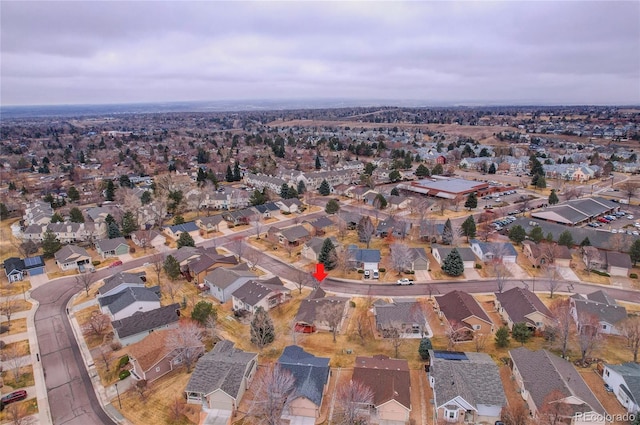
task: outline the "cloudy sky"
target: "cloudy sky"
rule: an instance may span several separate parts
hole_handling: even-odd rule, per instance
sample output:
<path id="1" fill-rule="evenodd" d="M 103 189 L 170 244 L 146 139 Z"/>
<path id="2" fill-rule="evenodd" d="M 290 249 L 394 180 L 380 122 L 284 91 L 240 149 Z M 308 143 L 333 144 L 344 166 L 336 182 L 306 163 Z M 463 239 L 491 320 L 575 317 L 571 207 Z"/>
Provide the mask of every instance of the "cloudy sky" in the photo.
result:
<path id="1" fill-rule="evenodd" d="M 640 2 L 585 1 L 431 2 L 297 2 L 77 1 L 2 1 L 0 13 L 1 105 L 63 104 L 252 99 L 382 99 L 392 101 L 419 101 L 425 104 L 640 104 Z"/>

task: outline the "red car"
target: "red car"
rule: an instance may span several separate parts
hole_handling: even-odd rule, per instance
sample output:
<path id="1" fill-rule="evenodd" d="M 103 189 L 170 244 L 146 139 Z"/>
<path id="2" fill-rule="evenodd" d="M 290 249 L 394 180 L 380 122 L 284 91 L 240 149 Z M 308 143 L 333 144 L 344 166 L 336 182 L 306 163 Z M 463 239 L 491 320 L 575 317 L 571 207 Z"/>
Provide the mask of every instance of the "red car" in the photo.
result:
<path id="1" fill-rule="evenodd" d="M 0 405 L 3 409 L 5 405 L 15 402 L 23 400 L 27 398 L 27 391 L 25 390 L 18 390 L 3 396 L 0 400 Z"/>
<path id="2" fill-rule="evenodd" d="M 119 260 L 118 260 L 114 262 L 109 266 L 111 268 L 119 266 L 123 264 L 123 262 Z"/>
<path id="3" fill-rule="evenodd" d="M 609 223 L 609 220 L 603 217 L 601 217 L 597 219 L 599 220 L 597 221 L 604 223 Z"/>

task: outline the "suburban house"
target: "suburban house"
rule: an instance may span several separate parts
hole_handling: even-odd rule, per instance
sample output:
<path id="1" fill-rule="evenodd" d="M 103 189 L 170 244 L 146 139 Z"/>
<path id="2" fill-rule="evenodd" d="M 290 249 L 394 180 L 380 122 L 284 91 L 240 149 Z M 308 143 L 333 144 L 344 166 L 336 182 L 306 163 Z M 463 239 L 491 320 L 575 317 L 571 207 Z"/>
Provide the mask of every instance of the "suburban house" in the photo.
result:
<path id="1" fill-rule="evenodd" d="M 100 297 L 110 296 L 130 288 L 136 287 L 141 288 L 145 287 L 146 273 L 144 272 L 136 273 L 120 272 L 103 279 L 103 285 L 99 288 L 98 293 Z"/>
<path id="2" fill-rule="evenodd" d="M 313 262 L 317 262 L 320 253 L 325 240 L 325 238 L 319 237 L 313 237 L 303 245 L 301 252 L 301 256 Z M 337 248 L 341 245 L 335 237 L 330 237 L 331 240 L 334 246 Z"/>
<path id="3" fill-rule="evenodd" d="M 332 296 L 328 297 L 323 289 L 317 287 L 310 293 L 308 297 L 302 300 L 295 318 L 295 332 L 312 333 L 318 330 L 330 331 L 331 327 L 322 317 L 321 310 L 327 305 L 338 305 L 342 306 L 342 312 L 346 309 L 348 298 L 343 298 Z M 338 327 L 339 329 L 342 325 L 342 322 Z"/>
<path id="4" fill-rule="evenodd" d="M 533 418 L 537 419 L 543 414 L 550 404 L 557 403 L 566 403 L 566 419 L 573 425 L 582 424 L 605 425 L 606 411 L 574 367 L 572 363 L 553 354 L 546 350 L 532 351 L 525 347 L 521 347 L 509 351 L 509 355 L 512 361 L 512 373 L 521 395 L 526 402 Z"/>
<path id="5" fill-rule="evenodd" d="M 361 269 L 365 270 L 375 270 L 379 269 L 379 263 L 381 259 L 381 255 L 379 250 L 375 249 L 361 249 L 354 245 L 349 245 L 347 249 L 349 253 L 349 258 L 353 268 Z"/>
<path id="6" fill-rule="evenodd" d="M 124 346 L 132 344 L 141 340 L 151 333 L 162 329 L 177 328 L 180 315 L 180 305 L 176 303 L 170 305 L 143 312 L 135 312 L 132 316 L 117 320 L 111 322 L 116 339 Z"/>
<path id="7" fill-rule="evenodd" d="M 482 242 L 475 239 L 470 240 L 471 249 L 482 261 L 487 262 L 498 260 L 504 263 L 516 263 L 517 252 L 511 243 L 487 242 Z"/>
<path id="8" fill-rule="evenodd" d="M 122 255 L 129 254 L 129 246 L 126 241 L 122 236 L 117 238 L 109 239 L 103 239 L 96 242 L 96 250 L 101 256 L 104 259 L 111 257 L 116 257 Z"/>
<path id="9" fill-rule="evenodd" d="M 288 411 L 283 414 L 283 417 L 294 423 L 293 417 L 319 418 L 320 414 L 320 410 L 323 398 L 328 386 L 330 371 L 329 364 L 330 358 L 318 357 L 306 352 L 302 347 L 291 345 L 285 348 L 281 356 L 278 358 L 277 363 L 282 369 L 286 370 L 292 374 L 295 380 L 295 392 L 293 398 L 288 407 Z"/>
<path id="10" fill-rule="evenodd" d="M 180 224 L 169 226 L 163 227 L 163 231 L 172 239 L 177 240 L 180 236 L 180 234 L 185 232 L 194 237 L 199 236 L 200 230 L 194 221 L 191 221 Z"/>
<path id="11" fill-rule="evenodd" d="M 292 198 L 288 199 L 283 199 L 274 203 L 279 207 L 281 212 L 286 213 L 296 213 L 301 209 L 302 203 L 296 198 Z"/>
<path id="12" fill-rule="evenodd" d="M 618 400 L 629 413 L 639 414 L 640 410 L 640 364 L 629 362 L 620 365 L 604 364 L 603 375 L 604 382 L 609 385 Z"/>
<path id="13" fill-rule="evenodd" d="M 323 236 L 328 231 L 335 228 L 335 224 L 333 220 L 326 216 L 321 216 L 315 220 L 308 222 L 312 229 L 314 236 Z"/>
<path id="14" fill-rule="evenodd" d="M 477 258 L 474 253 L 472 249 L 467 247 L 458 247 L 456 248 L 462 259 L 465 269 L 473 269 Z M 447 247 L 440 245 L 432 244 L 432 255 L 439 265 L 444 261 L 454 248 L 452 247 Z"/>
<path id="15" fill-rule="evenodd" d="M 250 208 L 254 213 L 253 219 L 260 217 L 266 219 L 271 218 L 275 212 L 279 211 L 280 207 L 274 202 L 266 202 L 266 203 L 254 206 Z"/>
<path id="16" fill-rule="evenodd" d="M 408 208 L 411 203 L 411 198 L 403 196 L 390 195 L 387 200 L 390 210 L 397 210 L 404 209 Z"/>
<path id="17" fill-rule="evenodd" d="M 234 343 L 228 340 L 222 340 L 217 342 L 213 349 L 199 359 L 185 389 L 187 396 L 187 403 L 194 404 L 200 404 L 204 413 L 208 413 L 211 417 L 219 419 L 232 418 L 245 392 L 248 388 L 256 372 L 258 361 L 258 354 L 243 351 L 235 348 Z"/>
<path id="18" fill-rule="evenodd" d="M 554 264 L 557 266 L 566 267 L 570 267 L 571 258 L 572 258 L 570 250 L 566 246 L 555 243 L 551 244 L 547 243 L 536 243 L 530 240 L 523 241 L 523 252 L 524 254 L 534 266 L 540 266 L 546 264 Z"/>
<path id="19" fill-rule="evenodd" d="M 136 231 L 131 234 L 131 239 L 133 243 L 137 246 L 144 248 L 161 246 L 165 244 L 166 238 L 159 231 L 152 229 L 147 230 L 140 230 Z"/>
<path id="20" fill-rule="evenodd" d="M 382 300 L 378 300 L 374 302 L 373 311 L 375 317 L 376 329 L 381 333 L 383 337 L 395 336 L 397 332 L 408 337 L 412 336 L 419 337 L 423 337 L 428 336 L 429 328 L 427 322 L 427 318 L 420 304 L 416 301 L 402 300 L 398 299 L 390 303 Z"/>
<path id="21" fill-rule="evenodd" d="M 362 217 L 360 214 L 346 211 L 339 211 L 337 215 L 339 219 L 343 222 L 347 229 L 351 230 L 355 230 Z"/>
<path id="22" fill-rule="evenodd" d="M 404 424 L 408 421 L 411 410 L 411 395 L 410 374 L 407 360 L 390 358 L 383 355 L 376 355 L 372 357 L 356 357 L 352 378 L 353 381 L 357 381 L 370 388 L 373 393 L 373 415 L 380 421 L 388 421 L 387 424 Z"/>
<path id="23" fill-rule="evenodd" d="M 27 257 L 23 259 L 15 257 L 10 257 L 4 261 L 4 267 L 5 273 L 10 283 L 23 280 L 28 276 L 40 275 L 45 273 L 45 264 L 41 256 L 36 256 L 34 257 Z"/>
<path id="24" fill-rule="evenodd" d="M 206 217 L 202 217 L 195 220 L 195 223 L 198 228 L 206 233 L 215 232 L 220 232 L 220 226 L 224 221 L 224 220 L 221 214 Z"/>
<path id="25" fill-rule="evenodd" d="M 245 283 L 257 277 L 255 273 L 251 272 L 246 264 L 243 263 L 233 267 L 215 269 L 204 277 L 204 284 L 208 286 L 212 296 L 222 303 L 226 302 L 230 300 L 234 291 L 241 287 Z"/>
<path id="26" fill-rule="evenodd" d="M 290 290 L 284 286 L 283 282 L 277 276 L 267 280 L 248 280 L 232 293 L 232 302 L 234 311 L 246 311 L 252 314 L 261 306 L 266 312 L 290 299 Z"/>
<path id="27" fill-rule="evenodd" d="M 441 419 L 448 423 L 494 423 L 501 419 L 501 410 L 507 403 L 498 368 L 495 362 L 489 355 L 484 353 L 437 351 L 430 350 L 429 384 L 433 390 L 434 405 L 436 410 L 436 418 Z"/>
<path id="28" fill-rule="evenodd" d="M 238 265 L 238 261 L 234 254 L 224 255 L 218 254 L 215 248 L 202 249 L 198 248 L 200 254 L 186 261 L 186 263 L 180 268 L 187 279 L 195 278 L 196 283 L 202 284 L 206 274 L 219 267 L 230 267 Z"/>
<path id="29" fill-rule="evenodd" d="M 377 237 L 384 238 L 390 235 L 390 234 L 396 237 L 404 239 L 409 233 L 411 229 L 411 222 L 399 220 L 392 217 L 380 221 L 376 227 L 375 233 Z"/>
<path id="30" fill-rule="evenodd" d="M 89 265 L 91 262 L 91 258 L 87 251 L 83 248 L 75 245 L 65 245 L 53 255 L 59 268 L 62 270 L 84 269 L 85 265 Z"/>
<path id="31" fill-rule="evenodd" d="M 612 276 L 627 276 L 632 266 L 631 260 L 629 254 L 625 253 L 610 251 L 604 251 L 592 246 L 586 246 L 582 248 L 582 255 L 583 261 L 589 270 L 607 271 Z"/>
<path id="32" fill-rule="evenodd" d="M 455 290 L 443 295 L 435 297 L 436 303 L 436 307 L 439 317 L 444 316 L 453 330 L 459 333 L 458 340 L 468 340 L 473 338 L 473 334 L 477 333 L 487 335 L 493 334 L 494 330 L 493 323 L 487 314 L 475 298 L 466 292 Z"/>
<path id="33" fill-rule="evenodd" d="M 275 227 L 269 227 L 267 234 L 267 238 L 273 242 L 286 246 L 297 246 L 305 242 L 311 238 L 311 235 L 307 229 L 302 225 L 295 225 L 287 228 L 279 229 Z"/>
<path id="34" fill-rule="evenodd" d="M 410 265 L 409 270 L 413 271 L 422 270 L 428 270 L 430 265 L 430 261 L 429 260 L 426 252 L 423 247 L 415 247 L 413 248 L 409 248 L 409 250 L 411 261 Z"/>
<path id="35" fill-rule="evenodd" d="M 230 211 L 224 212 L 222 215 L 223 219 L 230 225 L 235 226 L 249 224 L 256 214 L 256 211 L 251 209 L 241 209 L 243 210 Z"/>
<path id="36" fill-rule="evenodd" d="M 596 317 L 600 325 L 600 333 L 608 334 L 621 335 L 621 330 L 619 327 L 620 322 L 627 318 L 627 312 L 625 307 L 621 306 L 612 298 L 603 291 L 599 290 L 588 295 L 574 294 L 569 298 L 571 313 L 579 329 L 582 316 L 588 316 Z"/>
<path id="37" fill-rule="evenodd" d="M 115 294 L 97 298 L 102 312 L 110 315 L 112 320 L 117 320 L 132 316 L 135 312 L 143 312 L 152 310 L 160 307 L 159 287 L 148 288 L 130 287 L 122 291 Z"/>
<path id="38" fill-rule="evenodd" d="M 149 383 L 163 376 L 182 364 L 183 360 L 179 354 L 179 349 L 168 344 L 168 340 L 173 332 L 180 332 L 179 328 L 177 329 L 168 329 L 160 330 L 150 333 L 144 339 L 129 346 L 127 352 L 131 363 L 133 367 L 130 374 L 137 380 L 145 380 Z M 204 353 L 204 345 L 201 342 L 195 349 L 194 357 L 199 352 Z"/>
<path id="39" fill-rule="evenodd" d="M 507 291 L 495 294 L 496 298 L 495 306 L 497 311 L 510 329 L 517 323 L 525 323 L 530 329 L 542 331 L 545 327 L 554 323 L 554 319 L 552 314 L 542 301 L 532 292 L 526 289 L 518 287 L 515 287 Z"/>

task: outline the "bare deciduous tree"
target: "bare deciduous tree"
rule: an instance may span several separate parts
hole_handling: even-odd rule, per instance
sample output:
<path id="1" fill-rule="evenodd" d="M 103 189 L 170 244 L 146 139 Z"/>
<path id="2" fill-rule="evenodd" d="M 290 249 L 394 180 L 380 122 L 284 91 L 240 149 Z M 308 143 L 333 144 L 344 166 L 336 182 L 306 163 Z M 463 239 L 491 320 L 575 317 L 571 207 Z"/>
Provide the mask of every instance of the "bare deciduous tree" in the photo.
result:
<path id="1" fill-rule="evenodd" d="M 348 233 L 348 226 L 344 218 L 339 215 L 337 217 L 336 226 L 337 230 L 337 234 L 340 240 L 344 240 Z"/>
<path id="2" fill-rule="evenodd" d="M 25 404 L 14 403 L 10 404 L 6 407 L 6 415 L 11 425 L 29 425 L 34 423 L 34 418 L 30 416 Z"/>
<path id="3" fill-rule="evenodd" d="M 398 358 L 400 348 L 406 340 L 403 337 L 403 329 L 399 323 L 388 323 L 382 331 L 383 337 L 389 341 L 391 345 L 394 349 L 395 354 L 395 358 Z"/>
<path id="4" fill-rule="evenodd" d="M 630 203 L 631 198 L 637 193 L 639 185 L 634 181 L 626 181 L 620 185 L 621 188 L 623 192 L 627 197 L 627 203 Z"/>
<path id="5" fill-rule="evenodd" d="M 23 352 L 21 352 L 18 346 L 14 344 L 3 350 L 2 359 L 4 364 L 8 366 L 12 373 L 13 377 L 15 381 L 20 381 L 22 377 L 23 373 L 22 368 L 27 365 L 29 361 L 28 356 L 25 356 Z"/>
<path id="6" fill-rule="evenodd" d="M 99 335 L 97 336 L 103 335 L 110 325 L 110 320 L 109 316 L 100 312 L 94 311 L 85 326 L 85 333 L 90 334 Z"/>
<path id="7" fill-rule="evenodd" d="M 565 188 L 564 193 L 565 200 L 570 201 L 568 200 L 577 199 L 581 197 L 583 193 L 582 188 L 575 186 L 570 186 Z"/>
<path id="8" fill-rule="evenodd" d="M 445 321 L 446 328 L 445 333 L 448 343 L 448 350 L 452 350 L 456 343 L 457 343 L 466 339 L 468 332 L 466 329 L 459 325 L 455 321 L 452 323 L 448 321 Z"/>
<path id="9" fill-rule="evenodd" d="M 336 408 L 332 422 L 338 425 L 349 425 L 364 424 L 368 423 L 370 414 L 369 408 L 373 403 L 374 393 L 368 386 L 359 381 L 350 380 L 339 385 L 337 389 L 336 403 Z"/>
<path id="10" fill-rule="evenodd" d="M 627 340 L 627 347 L 633 355 L 633 362 L 637 364 L 638 353 L 640 346 L 640 316 L 634 316 L 630 316 L 623 320 L 620 326 L 621 331 Z"/>
<path id="11" fill-rule="evenodd" d="M 562 358 L 566 357 L 569 342 L 574 326 L 574 321 L 568 299 L 557 299 L 551 304 L 550 309 L 554 319 L 558 332 L 559 341 L 561 348 Z"/>
<path id="12" fill-rule="evenodd" d="M 175 303 L 175 297 L 179 291 L 180 285 L 179 283 L 173 280 L 170 279 L 165 281 L 160 285 L 162 289 L 162 291 L 169 295 L 170 298 L 172 303 Z"/>
<path id="13" fill-rule="evenodd" d="M 546 278 L 549 288 L 550 298 L 554 298 L 553 297 L 560 284 L 559 274 L 555 266 L 547 263 L 544 270 L 545 276 L 545 280 Z"/>
<path id="14" fill-rule="evenodd" d="M 218 325 L 217 321 L 217 317 L 212 314 L 210 314 L 205 321 L 205 327 L 206 331 L 211 339 L 215 339 L 217 336 Z"/>
<path id="15" fill-rule="evenodd" d="M 166 340 L 166 344 L 168 349 L 173 351 L 173 357 L 174 361 L 178 361 L 185 365 L 189 374 L 192 366 L 204 349 L 202 342 L 203 334 L 202 329 L 194 322 L 190 321 L 180 323 L 179 327 L 171 331 Z"/>
<path id="16" fill-rule="evenodd" d="M 248 265 L 252 270 L 256 270 L 261 262 L 264 258 L 265 254 L 258 250 L 249 246 L 244 255 Z"/>
<path id="17" fill-rule="evenodd" d="M 253 224 L 255 231 L 256 239 L 260 239 L 260 237 L 262 230 L 263 225 L 262 220 L 262 214 L 258 213 L 252 215 L 251 220 Z"/>
<path id="18" fill-rule="evenodd" d="M 494 273 L 498 292 L 502 293 L 506 284 L 507 279 L 510 275 L 503 262 L 501 258 L 496 259 L 495 256 L 491 263 L 492 267 Z"/>
<path id="19" fill-rule="evenodd" d="M 17 300 L 16 300 L 11 297 L 7 296 L 8 297 L 4 297 L 0 303 L 0 314 L 1 314 L 7 317 L 7 327 L 10 328 L 11 324 L 11 318 L 13 314 L 18 310 L 18 304 Z"/>
<path id="20" fill-rule="evenodd" d="M 147 402 L 146 401 L 148 397 L 148 385 L 147 380 L 137 380 L 135 383 L 134 389 L 135 391 L 143 402 Z"/>
<path id="21" fill-rule="evenodd" d="M 473 338 L 474 345 L 476 352 L 480 352 L 484 350 L 486 344 L 489 339 L 489 335 L 481 333 L 478 333 L 474 335 L 474 340 Z"/>
<path id="22" fill-rule="evenodd" d="M 539 420 L 541 425 L 560 425 L 565 424 L 566 419 L 571 416 L 573 409 L 568 404 L 563 401 L 566 397 L 563 392 L 557 389 L 550 392 L 545 398 L 542 403 L 542 405 L 539 409 Z"/>
<path id="23" fill-rule="evenodd" d="M 523 402 L 518 402 L 516 403 L 511 403 L 503 407 L 501 413 L 501 419 L 504 425 L 529 425 L 530 415 L 528 406 Z"/>
<path id="24" fill-rule="evenodd" d="M 362 310 L 354 316 L 354 327 L 353 325 L 354 332 L 358 337 L 363 345 L 367 339 L 371 336 L 371 328 L 368 316 L 367 310 Z"/>
<path id="25" fill-rule="evenodd" d="M 597 316 L 586 313 L 580 313 L 578 316 L 578 323 L 577 340 L 581 356 L 581 361 L 584 363 L 587 357 L 597 345 L 601 338 L 600 325 Z"/>
<path id="26" fill-rule="evenodd" d="M 243 236 L 234 236 L 229 243 L 231 249 L 236 255 L 239 262 L 243 257 L 246 246 L 246 244 Z"/>
<path id="27" fill-rule="evenodd" d="M 367 250 L 369 249 L 370 243 L 373 236 L 375 232 L 375 227 L 371 219 L 367 216 L 363 216 L 360 220 L 357 226 L 358 237 L 360 242 L 366 243 Z"/>
<path id="28" fill-rule="evenodd" d="M 276 364 L 266 366 L 256 375 L 254 386 L 257 390 L 252 404 L 248 412 L 251 417 L 255 419 L 257 424 L 266 425 L 280 425 L 283 412 L 288 409 L 295 393 L 295 378 L 289 371 Z"/>
<path id="29" fill-rule="evenodd" d="M 184 400 L 182 397 L 176 397 L 169 403 L 169 418 L 173 423 L 177 423 L 183 420 L 185 413 L 186 408 Z"/>
<path id="30" fill-rule="evenodd" d="M 325 303 L 318 309 L 317 314 L 318 320 L 327 323 L 332 333 L 333 338 L 333 342 L 336 342 L 336 336 L 339 331 L 340 326 L 343 320 L 346 316 L 346 309 L 343 303 L 337 302 L 335 303 Z"/>
<path id="31" fill-rule="evenodd" d="M 150 262 L 152 266 L 153 270 L 156 274 L 157 280 L 157 284 L 160 285 L 161 283 L 160 276 L 164 268 L 164 263 L 165 259 L 163 255 L 159 253 L 154 255 L 153 255 Z"/>
<path id="32" fill-rule="evenodd" d="M 390 255 L 393 268 L 397 271 L 397 275 L 400 276 L 402 272 L 408 269 L 411 265 L 413 261 L 413 253 L 406 244 L 397 242 L 390 245 Z"/>
<path id="33" fill-rule="evenodd" d="M 80 274 L 76 276 L 76 282 L 84 287 L 87 297 L 89 294 L 89 289 L 91 285 L 93 278 L 92 280 L 92 275 L 90 272 L 86 272 Z"/>

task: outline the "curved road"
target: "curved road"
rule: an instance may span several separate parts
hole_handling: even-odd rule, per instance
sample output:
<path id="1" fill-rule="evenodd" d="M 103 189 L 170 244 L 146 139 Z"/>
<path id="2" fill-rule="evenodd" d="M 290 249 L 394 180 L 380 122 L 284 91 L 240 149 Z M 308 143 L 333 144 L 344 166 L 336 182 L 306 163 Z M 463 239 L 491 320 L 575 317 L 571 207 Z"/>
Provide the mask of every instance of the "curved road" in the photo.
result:
<path id="1" fill-rule="evenodd" d="M 35 316 L 35 323 L 53 423 L 66 425 L 113 424 L 112 420 L 105 414 L 97 398 L 66 314 L 66 306 L 73 295 L 85 289 L 74 277 L 65 277 L 50 282 L 32 291 L 31 296 L 40 303 Z M 332 292 L 365 296 L 369 295 L 394 296 L 422 296 L 442 294 L 454 289 L 462 290 L 473 293 L 498 291 L 494 281 L 479 280 L 454 282 L 446 281 L 418 282 L 414 285 L 400 286 L 372 281 L 351 281 L 335 279 L 325 279 L 320 285 L 325 289 Z M 300 279 L 299 270 L 275 257 L 264 255 L 258 265 L 282 278 L 296 282 Z M 234 239 L 255 234 L 255 229 L 249 229 L 205 241 L 199 245 L 204 247 L 223 246 L 231 252 L 238 250 Z M 115 272 L 141 267 L 152 256 L 145 256 L 128 262 L 114 269 L 103 269 L 93 274 L 95 282 Z M 504 291 L 516 286 L 527 287 L 538 292 L 549 290 L 548 282 L 537 280 L 509 280 L 505 282 Z M 640 291 L 606 287 L 606 292 L 616 299 L 640 304 Z M 594 285 L 572 282 L 562 282 L 556 287 L 555 292 L 576 292 L 587 293 L 594 290 Z M 251 251 L 261 252 L 245 244 L 243 255 Z M 317 212 L 304 217 L 310 219 L 326 213 Z M 276 227 L 284 227 L 290 220 L 280 221 Z M 315 282 L 310 275 L 306 283 Z"/>

